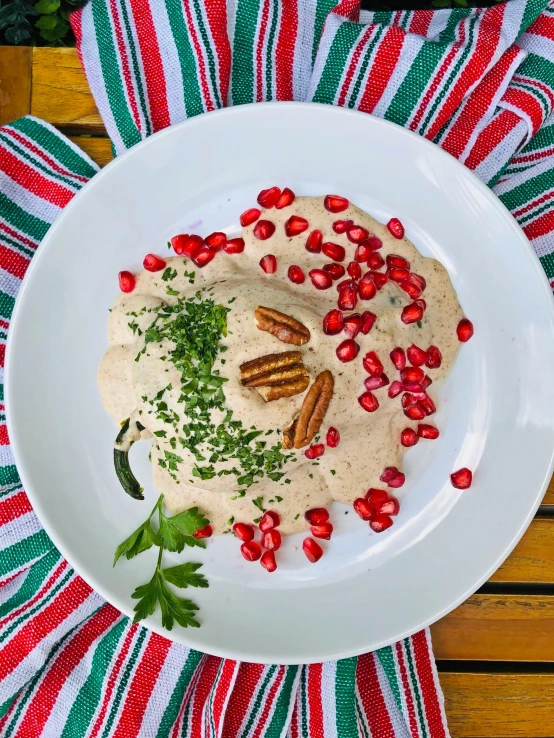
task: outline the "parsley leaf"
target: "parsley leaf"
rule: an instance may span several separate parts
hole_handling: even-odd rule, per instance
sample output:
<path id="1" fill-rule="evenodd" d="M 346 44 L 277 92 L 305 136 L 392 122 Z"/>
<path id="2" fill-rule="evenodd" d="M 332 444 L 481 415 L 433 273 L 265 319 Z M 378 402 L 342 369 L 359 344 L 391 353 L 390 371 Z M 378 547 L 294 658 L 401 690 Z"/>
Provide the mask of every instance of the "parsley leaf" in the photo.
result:
<path id="1" fill-rule="evenodd" d="M 188 562 L 183 564 L 172 567 L 161 571 L 166 581 L 180 588 L 193 587 L 207 588 L 209 586 L 207 581 L 203 574 L 194 573 L 203 565 L 196 563 Z"/>
<path id="2" fill-rule="evenodd" d="M 169 551 L 181 552 L 185 546 L 196 546 L 204 548 L 205 544 L 202 540 L 193 538 L 193 534 L 198 530 L 204 527 L 209 523 L 208 519 L 204 517 L 202 513 L 199 513 L 197 506 L 173 516 L 167 518 L 160 509 L 160 525 L 158 533 L 164 547 Z"/>
<path id="3" fill-rule="evenodd" d="M 135 614 L 133 622 L 136 623 L 153 614 L 159 603 L 162 615 L 162 626 L 171 631 L 175 622 L 184 627 L 199 627 L 200 625 L 194 614 L 198 609 L 197 605 L 190 600 L 181 598 L 171 592 L 166 585 L 162 570 L 157 569 L 149 583 L 138 587 L 133 592 L 132 597 L 139 600 L 134 609 Z"/>
<path id="4" fill-rule="evenodd" d="M 130 559 L 155 545 L 160 546 L 160 538 L 153 530 L 150 523 L 150 518 L 140 526 L 125 540 L 117 547 L 114 557 L 113 567 L 122 555 Z"/>

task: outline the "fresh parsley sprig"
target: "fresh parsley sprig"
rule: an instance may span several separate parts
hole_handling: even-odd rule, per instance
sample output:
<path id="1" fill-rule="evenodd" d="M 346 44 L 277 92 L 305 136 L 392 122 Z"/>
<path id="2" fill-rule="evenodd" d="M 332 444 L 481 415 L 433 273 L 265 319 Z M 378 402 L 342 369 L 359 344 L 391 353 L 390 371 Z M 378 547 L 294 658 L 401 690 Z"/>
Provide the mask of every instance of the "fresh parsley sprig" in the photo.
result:
<path id="1" fill-rule="evenodd" d="M 195 615 L 199 607 L 191 600 L 177 596 L 167 585 L 171 584 L 179 588 L 196 587 L 205 588 L 209 586 L 205 577 L 197 572 L 202 564 L 189 562 L 163 569 L 162 558 L 164 550 L 181 553 L 185 546 L 205 548 L 205 542 L 192 536 L 196 531 L 208 525 L 209 521 L 194 507 L 173 516 L 166 516 L 163 511 L 163 496 L 160 496 L 147 519 L 123 542 L 116 549 L 113 565 L 123 556 L 130 559 L 154 546 L 160 547 L 155 572 L 149 582 L 136 588 L 131 597 L 138 600 L 134 610 L 134 622 L 136 623 L 154 613 L 159 604 L 161 610 L 163 627 L 172 630 L 175 621 L 183 627 L 200 627 Z M 152 517 L 158 512 L 158 531 L 152 529 Z"/>

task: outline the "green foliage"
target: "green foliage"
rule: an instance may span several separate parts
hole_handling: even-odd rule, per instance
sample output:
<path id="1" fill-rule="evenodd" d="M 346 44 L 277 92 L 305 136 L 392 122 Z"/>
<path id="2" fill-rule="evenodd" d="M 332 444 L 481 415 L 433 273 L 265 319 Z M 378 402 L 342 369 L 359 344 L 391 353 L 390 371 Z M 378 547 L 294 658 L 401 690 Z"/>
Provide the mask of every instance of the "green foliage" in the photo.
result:
<path id="1" fill-rule="evenodd" d="M 85 4 L 86 0 L 40 0 L 36 2 L 32 0 L 0 0 L 0 43 L 15 45 L 22 44 L 44 46 L 60 46 L 73 45 L 75 40 L 70 27 L 69 15 L 72 10 Z"/>

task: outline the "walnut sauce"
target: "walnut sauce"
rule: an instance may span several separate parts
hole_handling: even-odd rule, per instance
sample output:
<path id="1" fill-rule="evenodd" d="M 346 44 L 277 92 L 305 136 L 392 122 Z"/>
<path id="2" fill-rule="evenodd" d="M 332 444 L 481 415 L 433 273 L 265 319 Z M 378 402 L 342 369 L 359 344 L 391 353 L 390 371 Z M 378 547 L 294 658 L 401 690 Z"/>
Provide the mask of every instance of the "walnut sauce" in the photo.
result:
<path id="1" fill-rule="evenodd" d="M 231 309 L 227 316 L 228 335 L 220 341 L 228 350 L 219 354 L 214 366 L 227 381 L 223 387 L 227 406 L 245 427 L 276 431 L 266 439 L 275 444 L 300 408 L 304 394 L 266 403 L 258 393 L 241 386 L 238 366 L 259 356 L 293 348 L 255 327 L 254 310 L 262 304 L 293 316 L 310 330 L 311 340 L 299 349 L 312 380 L 326 368 L 334 375 L 334 393 L 321 430 L 321 441 L 330 425 L 340 430 L 341 441 L 337 448 L 328 448 L 315 463 L 305 458 L 303 450 L 291 452 L 296 460 L 287 462 L 280 482 L 265 478 L 248 489 L 244 497 L 237 499 L 233 475 L 190 483 L 195 459 L 186 449 L 177 451 L 183 459 L 173 477 L 157 463 L 164 450 L 172 451 L 166 439 L 155 437 L 151 452 L 154 485 L 164 496 L 167 507 L 175 513 L 197 504 L 210 520 L 215 532 L 229 530 L 228 520 L 251 522 L 262 514 L 251 500 L 262 496 L 264 507 L 279 512 L 284 534 L 307 528 L 303 513 L 312 507 L 329 506 L 333 500 L 349 503 L 372 487 L 387 488 L 378 480 L 384 467 L 394 465 L 401 469 L 404 449 L 399 442 L 401 429 L 418 425 L 404 416 L 399 398 L 389 399 L 386 386 L 373 392 L 381 405 L 375 413 L 364 412 L 356 398 L 365 391 L 362 358 L 370 350 L 376 351 L 391 382 L 399 377 L 388 356 L 396 345 L 405 349 L 413 343 L 426 350 L 432 343 L 440 348 L 444 359 L 439 369 L 426 371 L 434 381 L 446 375 L 459 348 L 455 329 L 463 314 L 446 270 L 435 260 L 423 257 L 408 239 L 395 239 L 384 225 L 352 205 L 337 215 L 326 211 L 321 197 L 299 197 L 285 209 L 262 211 L 261 218 L 273 221 L 277 227 L 272 238 L 261 242 L 252 235 L 255 224 L 244 228 L 245 252 L 231 256 L 222 251 L 203 269 L 197 269 L 189 260 L 179 257 L 165 259 L 178 275 L 169 281 L 162 280 L 162 272 L 140 272 L 133 293 L 119 295 L 110 314 L 108 329 L 109 347 L 99 368 L 98 381 L 104 406 L 118 424 L 132 415 L 146 427 L 143 438 L 165 428 L 141 397 L 151 398 L 170 383 L 173 389 L 163 396 L 169 408 L 182 415 L 179 399 L 180 373 L 165 357 L 173 347 L 168 340 L 149 344 L 138 362 L 134 360 L 144 347 L 144 336 L 129 327 L 132 321 L 144 332 L 154 320 L 150 309 L 163 303 L 176 304 L 178 296 L 167 295 L 168 286 L 182 297 L 192 297 L 199 289 L 212 287 L 209 297 Z M 391 281 L 370 301 L 360 301 L 353 312 L 373 311 L 378 319 L 369 334 L 355 337 L 361 348 L 356 360 L 341 364 L 334 351 L 346 335 L 326 336 L 322 329 L 322 317 L 337 305 L 336 282 L 329 290 L 316 290 L 308 276 L 309 270 L 330 262 L 324 254 L 312 254 L 303 247 L 311 230 L 320 229 L 328 240 L 346 247 L 345 267 L 353 259 L 356 246 L 332 230 L 332 222 L 349 218 L 383 240 L 380 255 L 397 254 L 408 259 L 412 270 L 428 282 L 423 296 L 428 306 L 421 324 L 404 325 L 400 319 L 401 309 L 412 300 Z M 311 226 L 306 232 L 291 238 L 285 236 L 284 223 L 293 214 L 306 218 Z M 266 276 L 258 262 L 266 253 L 277 256 L 277 273 Z M 286 272 L 292 263 L 302 268 L 307 280 L 298 286 L 289 280 Z"/>

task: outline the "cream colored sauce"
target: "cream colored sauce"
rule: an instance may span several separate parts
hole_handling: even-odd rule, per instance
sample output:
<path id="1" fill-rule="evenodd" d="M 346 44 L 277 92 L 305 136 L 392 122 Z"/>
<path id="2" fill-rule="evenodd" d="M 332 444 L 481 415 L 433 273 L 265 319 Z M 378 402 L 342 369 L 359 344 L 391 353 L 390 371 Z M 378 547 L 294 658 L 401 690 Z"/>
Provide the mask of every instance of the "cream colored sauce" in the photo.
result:
<path id="1" fill-rule="evenodd" d="M 253 237 L 253 225 L 242 229 L 246 247 L 241 255 L 219 254 L 202 270 L 180 256 L 167 259 L 167 265 L 177 270 L 178 276 L 168 283 L 162 280 L 162 273 L 140 272 L 134 292 L 118 296 L 109 317 L 109 347 L 100 366 L 98 378 L 103 404 L 118 424 L 132 414 L 152 433 L 165 428 L 141 397 L 152 397 L 170 382 L 174 388 L 163 396 L 169 407 L 183 413 L 178 403 L 180 374 L 171 362 L 161 360 L 173 348 L 169 341 L 151 344 L 138 362 L 134 359 L 144 346 L 144 338 L 133 333 L 128 323 L 135 320 L 144 332 L 156 315 L 147 311 L 163 301 L 174 305 L 178 298 L 166 295 L 168 284 L 182 296 L 193 296 L 199 288 L 213 286 L 212 298 L 226 307 L 230 298 L 236 297 L 227 316 L 228 334 L 221 342 L 228 350 L 217 358 L 214 367 L 228 380 L 224 387 L 226 404 L 246 428 L 254 425 L 261 430 L 280 430 L 267 438 L 273 444 L 300 408 L 304 394 L 268 403 L 255 391 L 244 388 L 239 381 L 239 365 L 269 353 L 297 349 L 256 328 L 253 311 L 260 304 L 291 315 L 310 329 L 312 339 L 299 349 L 312 380 L 326 368 L 334 375 L 334 393 L 321 430 L 322 441 L 329 426 L 338 428 L 342 439 L 337 449 L 328 448 L 315 463 L 306 459 L 302 450 L 292 452 L 298 459 L 284 466 L 285 474 L 280 483 L 265 479 L 249 488 L 245 497 L 237 499 L 233 475 L 190 483 L 194 457 L 184 449 L 178 451 L 185 461 L 178 466 L 177 482 L 157 463 L 164 450 L 172 450 L 165 439 L 155 437 L 151 453 L 154 484 L 164 495 L 166 505 L 174 514 L 195 504 L 205 512 L 216 533 L 230 529 L 227 520 L 251 522 L 261 514 L 251 500 L 263 495 L 264 506 L 280 513 L 284 534 L 307 528 L 303 513 L 312 507 L 329 506 L 333 500 L 349 503 L 372 487 L 385 487 L 378 479 L 386 465 L 401 468 L 404 450 L 399 441 L 401 429 L 418 425 L 404 416 L 399 398 L 389 399 L 387 386 L 373 392 L 381 405 L 375 413 L 366 413 L 356 400 L 365 391 L 362 358 L 370 350 L 377 351 L 390 382 L 399 377 L 388 355 L 395 346 L 408 347 L 412 342 L 426 350 L 431 343 L 439 347 L 444 358 L 439 370 L 426 370 L 435 381 L 447 374 L 458 349 L 456 327 L 463 314 L 446 270 L 438 261 L 423 257 L 409 240 L 393 238 L 386 227 L 353 205 L 338 215 L 325 210 L 322 197 L 301 197 L 285 209 L 264 211 L 261 217 L 276 223 L 273 237 L 263 242 Z M 345 267 L 353 258 L 356 246 L 332 230 L 333 221 L 350 218 L 384 241 L 380 255 L 397 254 L 410 260 L 411 270 L 427 279 L 423 299 L 428 305 L 420 328 L 417 324 L 405 325 L 400 320 L 401 309 L 412 300 L 391 281 L 370 301 L 360 301 L 353 312 L 373 311 L 378 319 L 368 335 L 357 334 L 360 352 L 356 360 L 341 364 L 334 351 L 346 335 L 326 336 L 322 330 L 322 317 L 337 305 L 336 281 L 329 290 L 316 290 L 308 276 L 308 271 L 331 261 L 322 253 L 314 255 L 303 248 L 308 234 L 317 227 L 327 240 L 346 247 Z M 283 224 L 293 213 L 309 219 L 309 230 L 293 238 L 286 237 Z M 266 276 L 259 266 L 259 259 L 267 253 L 277 256 L 277 273 Z M 292 263 L 301 266 L 307 278 L 301 286 L 291 283 L 286 272 Z M 183 273 L 196 272 L 194 285 Z M 127 314 L 144 310 L 137 318 Z M 270 503 L 277 495 L 284 500 Z M 433 397 L 434 384 L 428 392 Z"/>

